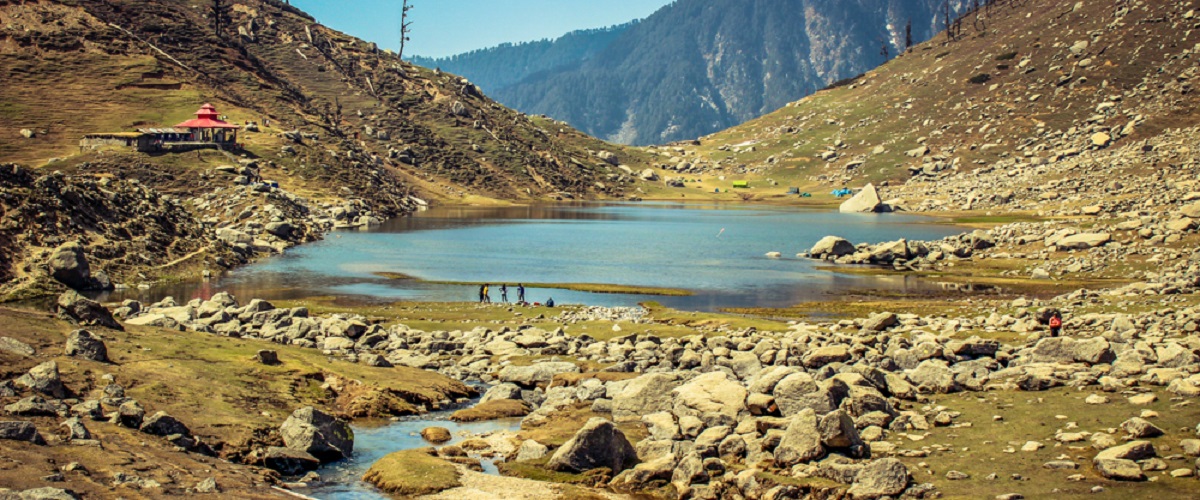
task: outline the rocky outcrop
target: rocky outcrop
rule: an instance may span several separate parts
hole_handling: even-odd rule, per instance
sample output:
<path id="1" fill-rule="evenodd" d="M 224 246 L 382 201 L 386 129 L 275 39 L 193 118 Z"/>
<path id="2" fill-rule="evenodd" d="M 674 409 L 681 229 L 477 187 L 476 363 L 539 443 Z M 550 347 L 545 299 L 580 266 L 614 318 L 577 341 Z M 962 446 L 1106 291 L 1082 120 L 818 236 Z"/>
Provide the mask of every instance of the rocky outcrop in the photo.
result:
<path id="1" fill-rule="evenodd" d="M 0 440 L 8 440 L 23 441 L 38 445 L 46 445 L 45 441 L 33 423 L 24 421 L 5 421 L 0 423 Z"/>

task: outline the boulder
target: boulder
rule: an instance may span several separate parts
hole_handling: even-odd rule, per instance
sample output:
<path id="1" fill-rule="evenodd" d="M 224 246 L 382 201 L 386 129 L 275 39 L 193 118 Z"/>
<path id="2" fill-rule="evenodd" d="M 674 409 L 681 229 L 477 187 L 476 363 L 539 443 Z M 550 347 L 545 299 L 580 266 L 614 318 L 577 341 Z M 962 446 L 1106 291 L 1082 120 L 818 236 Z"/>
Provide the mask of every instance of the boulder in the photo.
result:
<path id="1" fill-rule="evenodd" d="M 872 316 L 863 322 L 862 330 L 869 332 L 880 332 L 899 324 L 899 319 L 897 315 L 893 313 L 881 313 Z"/>
<path id="2" fill-rule="evenodd" d="M 1127 432 L 1131 438 L 1137 439 L 1157 437 L 1163 435 L 1164 431 L 1150 422 L 1140 417 L 1134 417 L 1127 420 L 1121 424 L 1121 428 Z"/>
<path id="3" fill-rule="evenodd" d="M 24 421 L 4 421 L 0 423 L 0 440 L 8 440 L 23 441 L 38 445 L 45 445 L 46 443 L 33 423 Z"/>
<path id="4" fill-rule="evenodd" d="M 159 411 L 144 421 L 140 428 L 141 432 L 153 435 L 162 436 L 178 435 L 191 436 L 190 429 L 184 424 L 178 420 L 162 411 Z"/>
<path id="5" fill-rule="evenodd" d="M 36 351 L 32 346 L 18 340 L 8 337 L 0 337 L 0 352 L 7 352 L 18 356 L 27 357 L 32 357 Z"/>
<path id="6" fill-rule="evenodd" d="M 77 417 L 71 417 L 62 423 L 60 426 L 66 428 L 68 432 L 68 439 L 73 440 L 88 440 L 92 438 L 90 432 L 84 424 L 81 418 Z"/>
<path id="7" fill-rule="evenodd" d="M 489 388 L 480 400 L 479 404 L 497 400 L 522 400 L 522 389 L 517 385 L 510 383 L 503 383 Z"/>
<path id="8" fill-rule="evenodd" d="M 127 400 L 120 404 L 117 411 L 115 422 L 123 426 L 134 429 L 140 429 L 144 419 L 145 411 L 143 407 L 135 400 Z"/>
<path id="9" fill-rule="evenodd" d="M 625 383 L 624 387 L 612 397 L 612 417 L 616 422 L 636 421 L 649 414 L 662 411 L 668 411 L 672 409 L 673 405 L 672 391 L 681 384 L 679 376 L 672 374 L 655 373 L 640 376 Z"/>
<path id="10" fill-rule="evenodd" d="M 109 360 L 106 345 L 102 340 L 86 330 L 77 330 L 72 332 L 68 335 L 65 347 L 65 355 L 94 361 L 107 363 Z"/>
<path id="11" fill-rule="evenodd" d="M 60 488 L 48 487 L 40 487 L 22 491 L 15 495 L 15 500 L 78 500 L 79 496 L 74 491 Z M 0 496 L 6 500 L 14 500 L 13 498 Z"/>
<path id="12" fill-rule="evenodd" d="M 58 297 L 56 311 L 58 318 L 83 326 L 99 326 L 117 330 L 123 330 L 122 326 L 114 319 L 110 311 L 99 303 L 88 299 L 71 290 L 64 293 Z"/>
<path id="13" fill-rule="evenodd" d="M 273 350 L 259 350 L 256 354 L 255 359 L 260 363 L 266 365 L 276 365 L 280 364 L 277 352 Z"/>
<path id="14" fill-rule="evenodd" d="M 835 236 L 826 236 L 819 241 L 810 249 L 809 254 L 815 257 L 831 256 L 836 258 L 856 252 L 856 247 L 846 239 Z"/>
<path id="15" fill-rule="evenodd" d="M 323 463 L 339 460 L 352 455 L 354 440 L 353 431 L 347 423 L 310 406 L 296 410 L 280 427 L 280 433 L 287 448 L 305 452 L 315 457 Z"/>
<path id="16" fill-rule="evenodd" d="M 82 246 L 75 242 L 67 242 L 55 249 L 47 261 L 47 268 L 52 278 L 75 290 L 98 290 L 111 289 L 112 285 L 103 273 L 93 276 Z"/>
<path id="17" fill-rule="evenodd" d="M 898 496 L 906 490 L 911 480 L 911 476 L 905 465 L 897 459 L 891 458 L 886 458 L 871 462 L 862 468 L 857 475 L 855 482 L 848 491 L 849 496 L 856 500 Z"/>
<path id="18" fill-rule="evenodd" d="M 840 205 L 839 211 L 843 213 L 871 213 L 879 211 L 882 205 L 882 201 L 875 187 L 871 184 L 867 184 L 862 190 L 851 198 Z"/>
<path id="19" fill-rule="evenodd" d="M 547 464 L 548 469 L 564 472 L 581 472 L 602 467 L 608 467 L 614 475 L 637 463 L 636 452 L 624 434 L 611 422 L 602 418 L 592 418 L 569 440 L 556 451 Z"/>
<path id="20" fill-rule="evenodd" d="M 917 368 L 908 372 L 908 378 L 921 392 L 941 394 L 954 392 L 957 388 L 953 372 L 943 360 L 928 359 L 920 363 Z"/>
<path id="21" fill-rule="evenodd" d="M 1101 246 L 1106 244 L 1111 241 L 1111 234 L 1107 233 L 1082 233 L 1065 237 L 1058 241 L 1055 245 L 1058 251 L 1073 250 L 1084 250 Z"/>
<path id="22" fill-rule="evenodd" d="M 821 433 L 818 427 L 818 420 L 815 412 L 811 409 L 805 409 L 791 418 L 781 440 L 774 450 L 775 465 L 784 469 L 800 463 L 806 463 L 821 457 L 825 452 L 821 442 Z"/>
<path id="23" fill-rule="evenodd" d="M 821 438 L 821 442 L 826 448 L 852 450 L 856 455 L 862 453 L 863 443 L 856 428 L 854 420 L 843 410 L 837 410 L 821 417 L 818 424 L 818 429 Z"/>
<path id="24" fill-rule="evenodd" d="M 56 399 L 63 399 L 66 395 L 66 391 L 60 378 L 56 362 L 52 361 L 48 361 L 32 368 L 28 372 L 17 379 L 18 384 L 39 393 L 50 396 Z"/>
<path id="25" fill-rule="evenodd" d="M 519 449 L 515 461 L 523 461 L 538 460 L 544 457 L 549 452 L 548 447 L 533 440 L 525 440 L 521 445 Z"/>
<path id="26" fill-rule="evenodd" d="M 437 444 L 444 443 L 451 440 L 452 436 L 450 432 L 447 428 L 433 426 L 435 427 L 427 427 L 420 432 L 422 438 L 432 443 Z"/>
<path id="27" fill-rule="evenodd" d="M 544 362 L 526 366 L 507 366 L 500 370 L 498 377 L 502 382 L 514 383 L 524 387 L 531 388 L 540 384 L 544 385 L 549 383 L 555 375 L 563 373 L 580 373 L 579 367 L 573 363 L 567 362 Z"/>
<path id="28" fill-rule="evenodd" d="M 742 384 L 730 379 L 725 372 L 712 372 L 700 375 L 672 391 L 674 402 L 673 411 L 678 416 L 690 415 L 703 419 L 712 414 L 721 414 L 729 416 L 735 420 L 747 412 L 746 399 L 748 392 Z"/>
<path id="29" fill-rule="evenodd" d="M 269 447 L 262 459 L 264 466 L 287 476 L 296 476 L 308 471 L 315 470 L 320 466 L 321 462 L 311 455 L 303 451 L 280 447 Z"/>

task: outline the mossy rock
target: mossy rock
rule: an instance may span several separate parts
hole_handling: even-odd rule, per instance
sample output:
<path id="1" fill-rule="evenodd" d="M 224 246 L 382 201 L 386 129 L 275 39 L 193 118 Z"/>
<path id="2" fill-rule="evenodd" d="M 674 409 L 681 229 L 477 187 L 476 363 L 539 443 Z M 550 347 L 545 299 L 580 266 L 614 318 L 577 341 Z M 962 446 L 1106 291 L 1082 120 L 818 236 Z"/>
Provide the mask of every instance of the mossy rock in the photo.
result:
<path id="1" fill-rule="evenodd" d="M 430 454 L 431 449 L 417 449 L 397 452 L 387 455 L 372 465 L 363 477 L 363 480 L 392 495 L 406 497 L 432 494 L 460 486 L 460 474 L 455 465 Z"/>
<path id="2" fill-rule="evenodd" d="M 517 400 L 492 400 L 474 407 L 457 411 L 452 414 L 450 419 L 457 422 L 471 422 L 493 420 L 503 418 L 520 417 L 530 414 L 530 409 L 525 402 Z"/>

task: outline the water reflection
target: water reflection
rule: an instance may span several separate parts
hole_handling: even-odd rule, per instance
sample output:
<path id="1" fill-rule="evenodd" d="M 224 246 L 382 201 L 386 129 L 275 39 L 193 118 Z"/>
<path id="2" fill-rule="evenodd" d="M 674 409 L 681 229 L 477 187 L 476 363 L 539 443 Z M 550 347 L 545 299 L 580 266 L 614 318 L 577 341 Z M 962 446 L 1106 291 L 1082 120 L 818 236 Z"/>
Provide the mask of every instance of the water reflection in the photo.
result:
<path id="1" fill-rule="evenodd" d="M 429 210 L 364 231 L 337 231 L 322 241 L 303 246 L 213 280 L 114 293 L 101 298 L 108 300 L 132 298 L 150 302 L 169 295 L 179 299 L 204 298 L 225 290 L 241 298 L 290 299 L 329 294 L 369 301 L 477 301 L 478 287 L 381 278 L 377 273 L 400 273 L 431 281 L 506 284 L 527 283 L 599 283 L 684 289 L 695 293 L 689 297 L 666 297 L 629 294 L 597 294 L 528 286 L 527 299 L 541 303 L 552 296 L 556 302 L 611 306 L 633 305 L 650 299 L 678 309 L 709 311 L 729 307 L 787 307 L 853 287 L 905 292 L 939 289 L 937 285 L 903 276 L 865 277 L 817 271 L 815 262 L 791 257 L 771 259 L 763 255 L 774 250 L 788 257 L 804 251 L 822 237 L 833 234 L 855 241 L 880 242 L 902 238 L 935 239 L 961 231 L 955 227 L 932 224 L 926 219 L 901 215 L 866 215 L 772 207 L 708 204 L 659 203 L 655 204 L 563 204 L 504 207 L 448 207 Z"/>

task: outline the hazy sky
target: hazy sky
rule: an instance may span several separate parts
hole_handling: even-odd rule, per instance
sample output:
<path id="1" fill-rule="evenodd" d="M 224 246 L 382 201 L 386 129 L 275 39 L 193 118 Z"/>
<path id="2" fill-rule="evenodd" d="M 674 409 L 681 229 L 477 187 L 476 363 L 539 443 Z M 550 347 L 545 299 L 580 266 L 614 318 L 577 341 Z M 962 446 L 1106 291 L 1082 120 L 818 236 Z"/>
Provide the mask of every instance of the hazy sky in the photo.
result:
<path id="1" fill-rule="evenodd" d="M 404 56 L 417 55 L 435 57 L 447 56 L 503 43 L 555 38 L 573 30 L 603 27 L 644 18 L 674 0 L 409 0 L 414 7 L 410 12 L 411 32 Z M 400 0 L 292 0 L 292 4 L 313 15 L 321 24 L 379 44 L 382 48 L 397 49 Z"/>

